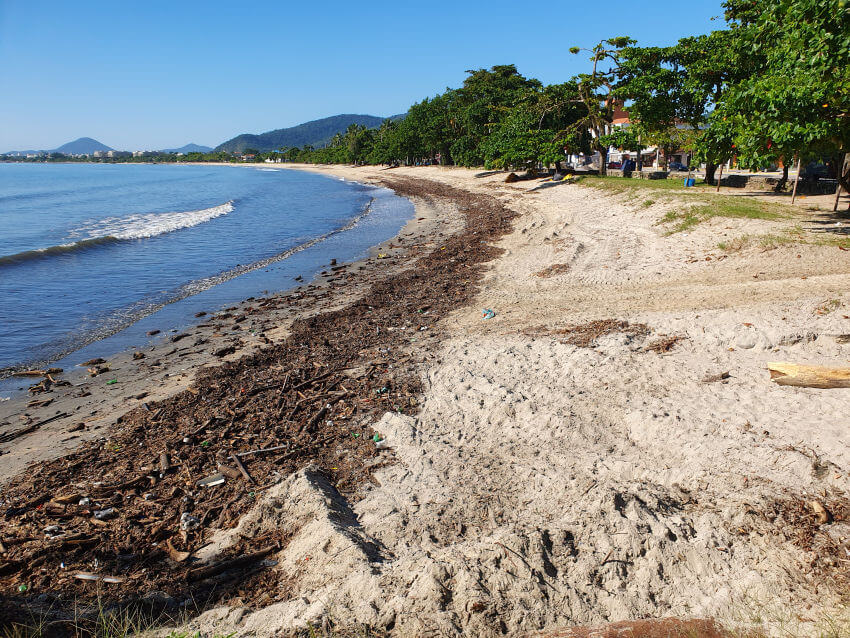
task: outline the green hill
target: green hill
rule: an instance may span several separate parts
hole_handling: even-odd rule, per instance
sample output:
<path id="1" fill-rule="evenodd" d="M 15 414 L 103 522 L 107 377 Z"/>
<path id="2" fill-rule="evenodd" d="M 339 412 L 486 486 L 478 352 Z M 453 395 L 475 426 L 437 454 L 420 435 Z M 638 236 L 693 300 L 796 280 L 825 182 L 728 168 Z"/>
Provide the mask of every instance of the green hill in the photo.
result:
<path id="1" fill-rule="evenodd" d="M 275 150 L 280 148 L 296 146 L 300 148 L 308 144 L 314 147 L 320 147 L 326 145 L 336 133 L 343 133 L 352 123 L 372 128 L 378 127 L 386 118 L 369 115 L 342 114 L 308 122 L 292 127 L 274 130 L 259 134 L 241 134 L 219 145 L 214 151 L 241 152 L 249 148 L 261 151 Z M 389 119 L 397 119 L 404 116 L 393 116 Z"/>

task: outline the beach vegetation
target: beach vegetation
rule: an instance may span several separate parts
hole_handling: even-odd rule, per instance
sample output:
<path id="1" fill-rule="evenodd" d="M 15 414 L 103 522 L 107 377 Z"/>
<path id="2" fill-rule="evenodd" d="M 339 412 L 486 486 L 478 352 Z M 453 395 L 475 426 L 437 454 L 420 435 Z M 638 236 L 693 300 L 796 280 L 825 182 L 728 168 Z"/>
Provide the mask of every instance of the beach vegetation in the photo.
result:
<path id="1" fill-rule="evenodd" d="M 774 204 L 750 198 L 743 198 L 731 196 L 711 196 L 701 200 L 694 200 L 701 203 L 685 203 L 680 210 L 667 212 L 659 221 L 659 225 L 668 225 L 666 235 L 690 230 L 701 223 L 716 218 L 748 219 L 761 220 L 777 220 L 789 217 L 788 213 Z"/>

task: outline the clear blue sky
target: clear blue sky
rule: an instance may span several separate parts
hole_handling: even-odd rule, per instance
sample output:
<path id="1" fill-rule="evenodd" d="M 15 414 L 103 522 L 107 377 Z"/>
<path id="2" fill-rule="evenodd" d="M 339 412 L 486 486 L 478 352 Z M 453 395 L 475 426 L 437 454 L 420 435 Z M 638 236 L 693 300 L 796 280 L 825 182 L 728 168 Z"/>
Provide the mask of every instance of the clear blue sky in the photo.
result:
<path id="1" fill-rule="evenodd" d="M 51 148 L 85 135 L 118 149 L 158 149 L 192 142 L 214 146 L 241 132 L 261 132 L 339 113 L 393 114 L 405 111 L 411 103 L 463 83 L 464 70 L 514 62 L 522 73 L 548 83 L 560 82 L 587 68 L 586 58 L 568 54 L 571 45 L 589 46 L 603 38 L 628 34 L 646 45 L 671 43 L 680 37 L 722 28 L 720 0 L 630 0 L 510 2 L 421 1 L 372 2 L 229 0 L 186 1 L 0 0 L 0 151 Z"/>

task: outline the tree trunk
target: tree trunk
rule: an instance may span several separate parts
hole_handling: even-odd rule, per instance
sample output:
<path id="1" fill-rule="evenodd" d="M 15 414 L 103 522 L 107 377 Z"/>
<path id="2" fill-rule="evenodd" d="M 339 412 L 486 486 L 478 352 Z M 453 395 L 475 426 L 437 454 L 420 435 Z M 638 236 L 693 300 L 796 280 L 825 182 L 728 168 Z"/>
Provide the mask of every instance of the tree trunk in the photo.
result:
<path id="1" fill-rule="evenodd" d="M 714 184 L 715 175 L 717 168 L 717 164 L 710 162 L 706 162 L 706 172 L 704 180 L 706 184 Z"/>
<path id="2" fill-rule="evenodd" d="M 783 191 L 788 181 L 789 167 L 787 163 L 783 160 L 783 173 L 782 177 L 779 182 L 775 187 L 774 191 L 778 193 Z"/>
<path id="3" fill-rule="evenodd" d="M 846 192 L 850 193 L 850 162 L 848 162 L 845 167 L 843 164 L 841 171 L 840 169 L 837 173 L 837 179 L 839 184 L 844 190 Z M 846 168 L 848 170 L 843 170 Z"/>
<path id="4" fill-rule="evenodd" d="M 600 154 L 600 176 L 607 176 L 607 166 L 608 148 L 601 148 L 597 150 Z"/>

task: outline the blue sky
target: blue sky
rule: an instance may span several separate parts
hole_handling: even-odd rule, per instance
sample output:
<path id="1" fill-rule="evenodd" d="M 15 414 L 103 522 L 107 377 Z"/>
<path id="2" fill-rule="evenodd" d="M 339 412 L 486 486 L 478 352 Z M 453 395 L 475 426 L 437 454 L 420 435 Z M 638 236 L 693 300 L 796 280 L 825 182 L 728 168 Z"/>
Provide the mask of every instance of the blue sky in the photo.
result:
<path id="1" fill-rule="evenodd" d="M 596 2 L 474 2 L 431 0 L 420 2 L 252 1 L 78 1 L 0 0 L 0 150 L 53 148 L 83 135 L 120 149 L 155 149 L 193 142 L 213 146 L 241 132 L 260 132 L 340 113 L 394 114 L 405 111 L 411 103 L 463 83 L 464 70 L 514 62 L 522 73 L 547 83 L 560 82 L 586 69 L 586 57 L 568 54 L 571 45 L 589 46 L 603 38 L 628 34 L 646 45 L 671 43 L 680 37 L 722 28 L 720 0 L 612 0 Z"/>

